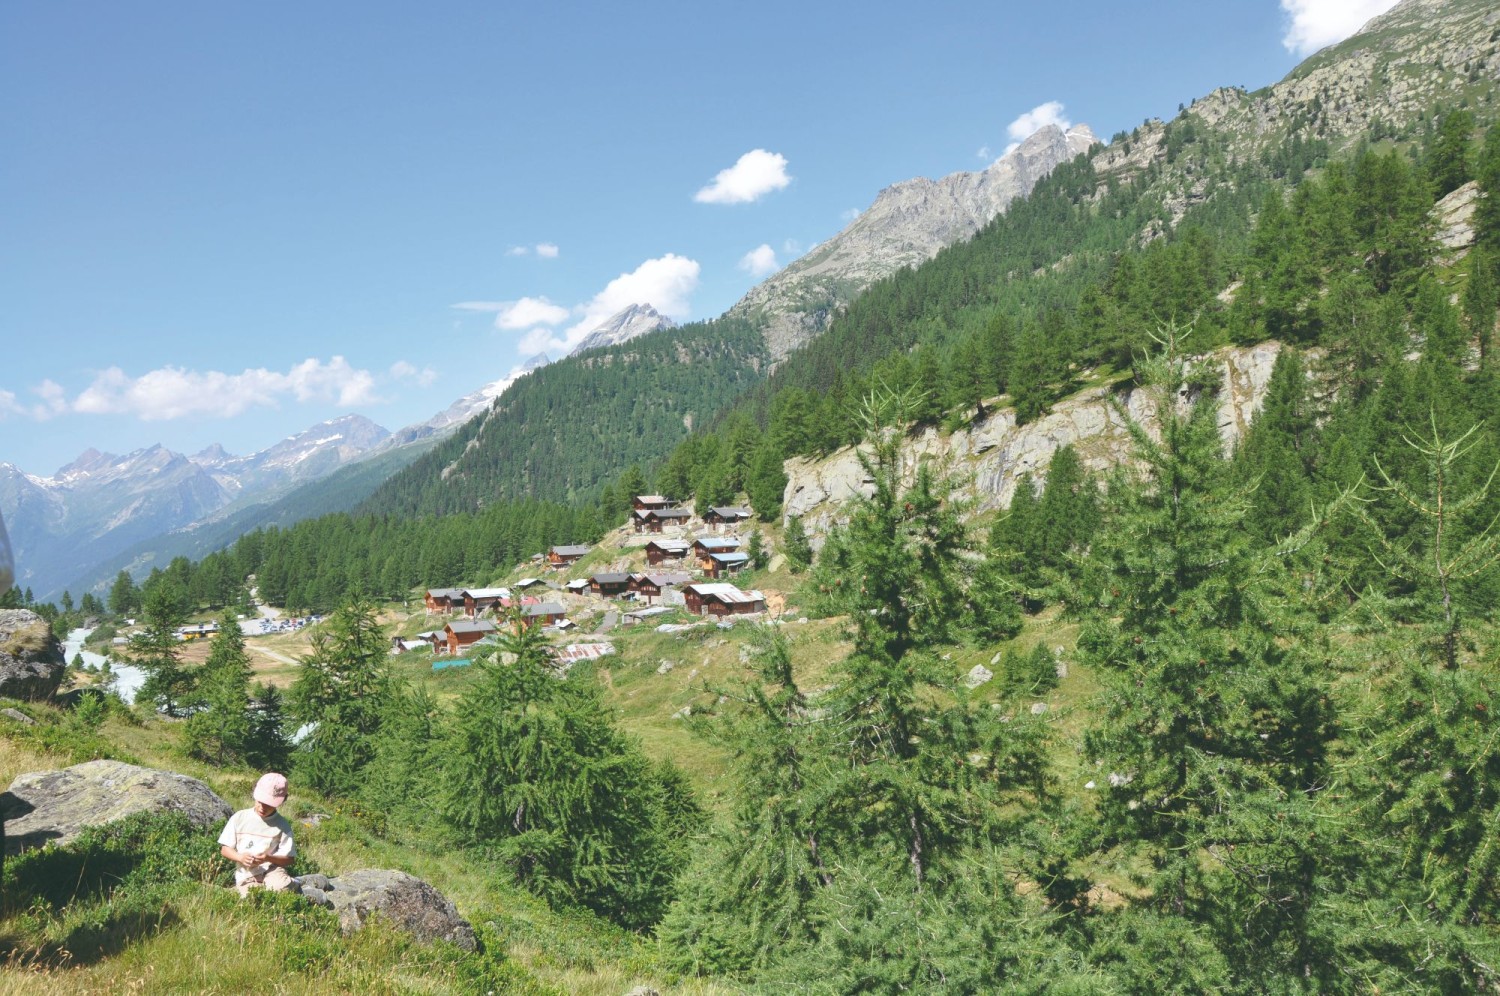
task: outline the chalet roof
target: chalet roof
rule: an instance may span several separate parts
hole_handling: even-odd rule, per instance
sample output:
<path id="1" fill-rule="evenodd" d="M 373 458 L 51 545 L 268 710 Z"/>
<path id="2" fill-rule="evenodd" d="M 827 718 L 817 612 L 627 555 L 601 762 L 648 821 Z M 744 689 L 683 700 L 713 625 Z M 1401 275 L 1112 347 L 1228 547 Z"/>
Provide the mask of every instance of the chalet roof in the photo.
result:
<path id="1" fill-rule="evenodd" d="M 764 597 L 762 593 L 754 590 L 747 592 L 740 589 L 734 585 L 726 583 L 703 583 L 688 586 L 686 590 L 694 592 L 704 598 L 710 598 L 729 604 L 739 604 L 763 601 Z"/>
<path id="2" fill-rule="evenodd" d="M 701 546 L 707 550 L 718 550 L 729 551 L 737 549 L 741 543 L 737 537 L 702 537 L 696 540 L 696 545 Z"/>
<path id="3" fill-rule="evenodd" d="M 691 544 L 685 540 L 673 539 L 665 539 L 661 540 L 652 540 L 645 545 L 648 547 L 655 547 L 663 551 L 678 552 L 685 552 L 690 548 Z"/>
<path id="4" fill-rule="evenodd" d="M 450 598 L 462 594 L 462 589 L 452 588 L 432 588 L 428 590 L 427 594 L 435 599 Z"/>
<path id="5" fill-rule="evenodd" d="M 568 662 L 596 658 L 616 653 L 613 643 L 606 642 L 602 643 L 574 644 L 553 648 L 551 652 L 556 660 Z"/>
<path id="6" fill-rule="evenodd" d="M 590 548 L 586 545 L 558 545 L 550 548 L 550 552 L 562 556 L 581 556 L 589 552 Z"/>
<path id="7" fill-rule="evenodd" d="M 640 514 L 644 517 L 663 519 L 683 519 L 690 518 L 692 514 L 690 510 L 679 508 L 670 508 L 666 509 L 648 510 Z"/>
<path id="8" fill-rule="evenodd" d="M 509 589 L 505 587 L 496 587 L 492 588 L 471 588 L 462 590 L 461 594 L 474 599 L 501 598 L 509 597 L 510 593 Z"/>
<path id="9" fill-rule="evenodd" d="M 749 518 L 752 513 L 750 509 L 742 507 L 718 506 L 712 506 L 709 511 L 722 517 L 727 518 Z"/>
<path id="10" fill-rule="evenodd" d="M 521 589 L 547 583 L 542 579 L 533 577 L 527 577 L 516 581 L 511 587 Z"/>
<path id="11" fill-rule="evenodd" d="M 750 558 L 748 553 L 735 552 L 728 552 L 718 553 L 709 553 L 710 559 L 719 564 L 724 565 L 742 564 L 748 562 Z"/>
<path id="12" fill-rule="evenodd" d="M 656 586 L 661 587 L 683 584 L 691 580 L 691 575 L 677 572 L 653 573 L 649 572 L 638 576 L 649 581 Z"/>
<path id="13" fill-rule="evenodd" d="M 591 576 L 591 582 L 603 584 L 610 584 L 625 583 L 629 581 L 630 577 L 629 573 L 613 572 L 597 573 Z"/>
<path id="14" fill-rule="evenodd" d="M 565 613 L 564 607 L 556 603 L 547 602 L 526 606 L 523 610 L 523 615 L 527 617 L 536 617 L 552 615 L 561 615 Z"/>
<path id="15" fill-rule="evenodd" d="M 590 585 L 589 579 L 575 579 L 567 582 L 566 588 L 572 590 L 587 589 Z"/>
<path id="16" fill-rule="evenodd" d="M 448 624 L 446 630 L 455 634 L 486 633 L 494 632 L 496 628 L 494 623 L 488 620 L 460 620 Z"/>
<path id="17" fill-rule="evenodd" d="M 654 504 L 671 502 L 673 500 L 661 495 L 636 495 L 633 499 L 638 502 L 645 503 Z"/>

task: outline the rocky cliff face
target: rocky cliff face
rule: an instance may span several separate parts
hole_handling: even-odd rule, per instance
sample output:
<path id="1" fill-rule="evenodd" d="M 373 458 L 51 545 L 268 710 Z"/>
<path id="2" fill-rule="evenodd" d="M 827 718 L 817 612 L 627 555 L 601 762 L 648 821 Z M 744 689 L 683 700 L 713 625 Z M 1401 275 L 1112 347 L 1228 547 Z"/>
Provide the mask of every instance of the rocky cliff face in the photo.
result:
<path id="1" fill-rule="evenodd" d="M 1022 475 L 1043 475 L 1057 449 L 1071 444 L 1091 471 L 1104 471 L 1117 464 L 1131 448 L 1125 418 L 1136 420 L 1150 428 L 1155 427 L 1155 404 L 1149 393 L 1138 389 L 1103 386 L 1086 390 L 1060 403 L 1041 420 L 1017 427 L 1013 409 L 999 409 L 970 427 L 947 435 L 931 428 L 908 437 L 903 454 L 909 467 L 928 459 L 956 474 L 965 483 L 960 492 L 974 500 L 977 512 L 1007 507 Z M 833 526 L 847 520 L 846 502 L 870 490 L 855 449 L 847 447 L 819 460 L 798 457 L 785 462 L 788 483 L 784 497 L 784 517 L 799 516 L 817 546 Z M 1261 405 L 1280 346 L 1275 342 L 1221 352 L 1214 357 L 1221 370 L 1220 430 L 1227 449 L 1241 438 Z"/>
<path id="2" fill-rule="evenodd" d="M 956 173 L 938 180 L 915 177 L 882 190 L 872 205 L 840 233 L 751 290 L 728 314 L 760 322 L 774 363 L 823 330 L 837 310 L 874 281 L 932 258 L 943 248 L 973 235 L 1016 198 L 1024 196 L 1058 164 L 1069 160 L 1098 142 L 1086 125 L 1066 131 L 1049 124 L 984 171 Z"/>

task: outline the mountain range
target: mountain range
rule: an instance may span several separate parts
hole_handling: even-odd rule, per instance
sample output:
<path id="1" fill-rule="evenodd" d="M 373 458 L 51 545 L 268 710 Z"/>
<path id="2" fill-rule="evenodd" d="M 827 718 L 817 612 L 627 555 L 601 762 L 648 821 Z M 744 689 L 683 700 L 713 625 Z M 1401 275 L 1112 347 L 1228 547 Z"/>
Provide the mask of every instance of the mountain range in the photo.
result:
<path id="1" fill-rule="evenodd" d="M 249 457 L 233 457 L 214 447 L 190 457 L 153 447 L 120 457 L 89 452 L 46 479 L 0 464 L 0 505 L 17 551 L 19 582 L 44 597 L 88 574 L 96 586 L 104 563 L 142 570 L 176 548 L 202 553 L 237 529 L 355 507 L 409 515 L 471 509 L 495 498 L 536 497 L 569 501 L 588 496 L 630 464 L 653 465 L 693 430 L 709 424 L 777 371 L 812 363 L 823 333 L 865 290 L 921 266 L 947 248 L 995 230 L 995 219 L 1065 163 L 1087 161 L 1088 184 L 1069 196 L 1095 202 L 1127 184 L 1161 205 L 1136 227 L 1091 248 L 1098 259 L 1170 234 L 1183 219 L 1234 189 L 1230 165 L 1280 153 L 1297 141 L 1339 147 L 1420 124 L 1433 107 L 1493 90 L 1500 14 L 1483 3 L 1407 0 L 1346 41 L 1314 55 L 1277 84 L 1254 91 L 1225 86 L 1190 102 L 1172 123 L 1151 120 L 1102 144 L 1087 127 L 1044 127 L 985 170 L 892 183 L 842 231 L 754 288 L 721 318 L 678 328 L 643 301 L 613 316 L 556 363 L 542 356 L 464 396 L 426 422 L 390 433 L 356 416 L 317 427 Z M 846 339 L 826 347 L 863 363 L 883 348 Z M 1026 272 L 1085 265 L 1084 253 L 1032 260 Z M 1183 152 L 1212 147 L 1212 155 Z"/>

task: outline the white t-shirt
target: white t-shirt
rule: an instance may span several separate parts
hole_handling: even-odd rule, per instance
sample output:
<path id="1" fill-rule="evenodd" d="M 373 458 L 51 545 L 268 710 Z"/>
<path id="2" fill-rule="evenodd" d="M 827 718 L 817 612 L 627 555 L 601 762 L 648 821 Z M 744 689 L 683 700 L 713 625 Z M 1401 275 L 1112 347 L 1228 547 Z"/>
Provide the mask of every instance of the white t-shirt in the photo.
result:
<path id="1" fill-rule="evenodd" d="M 217 842 L 241 852 L 258 856 L 291 857 L 296 854 L 291 828 L 287 820 L 278 812 L 263 820 L 251 807 L 237 812 L 229 818 Z M 250 868 L 236 866 L 235 879 L 237 885 L 262 878 L 275 866 L 269 862 L 263 862 Z"/>

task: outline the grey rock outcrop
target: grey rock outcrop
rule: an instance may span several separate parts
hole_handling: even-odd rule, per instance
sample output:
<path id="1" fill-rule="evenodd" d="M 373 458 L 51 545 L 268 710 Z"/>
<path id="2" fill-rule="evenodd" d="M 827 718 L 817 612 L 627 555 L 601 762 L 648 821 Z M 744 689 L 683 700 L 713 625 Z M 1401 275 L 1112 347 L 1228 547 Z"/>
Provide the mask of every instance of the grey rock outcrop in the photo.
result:
<path id="1" fill-rule="evenodd" d="M 621 344 L 642 335 L 661 329 L 675 327 L 675 322 L 659 313 L 649 304 L 633 304 L 612 316 L 591 332 L 573 349 L 569 355 L 577 355 L 590 350 Z"/>
<path id="2" fill-rule="evenodd" d="M 201 781 L 178 774 L 107 760 L 96 760 L 58 770 L 30 772 L 18 775 L 4 794 L 0 794 L 0 817 L 5 823 L 5 850 L 8 855 L 50 843 L 67 844 L 86 828 L 111 822 L 142 812 L 181 812 L 197 825 L 216 828 L 232 814 L 232 808 Z"/>
<path id="3" fill-rule="evenodd" d="M 425 881 L 400 871 L 375 869 L 362 869 L 319 882 L 312 875 L 303 880 L 304 894 L 317 903 L 326 897 L 327 903 L 339 915 L 341 928 L 346 935 L 361 929 L 372 914 L 378 914 L 395 926 L 428 943 L 438 940 L 448 941 L 467 951 L 476 950 L 476 939 L 471 925 L 459 915 L 453 903 Z M 312 895 L 310 889 L 321 893 L 321 897 Z"/>
<path id="4" fill-rule="evenodd" d="M 934 257 L 941 249 L 968 238 L 1003 211 L 1016 197 L 1023 197 L 1056 166 L 1091 148 L 1098 141 L 1086 125 L 1067 130 L 1048 124 L 983 171 L 955 173 L 935 181 L 921 177 L 899 182 L 880 192 L 873 204 L 836 235 L 752 289 L 727 314 L 761 322 L 766 344 L 775 363 L 821 332 L 841 307 L 875 281 Z"/>
<path id="5" fill-rule="evenodd" d="M 907 438 L 902 454 L 910 468 L 927 459 L 965 481 L 959 493 L 974 500 L 976 512 L 1008 507 L 1020 477 L 1043 474 L 1056 450 L 1072 444 L 1087 469 L 1100 472 L 1118 464 L 1131 450 L 1126 418 L 1138 421 L 1150 429 L 1156 424 L 1155 403 L 1149 392 L 1103 386 L 1087 389 L 1057 404 L 1049 414 L 1034 422 L 1017 427 L 1013 408 L 996 409 L 971 427 L 947 435 L 932 427 Z M 784 518 L 798 515 L 815 546 L 848 515 L 844 505 L 856 496 L 870 494 L 871 484 L 853 447 L 846 447 L 822 459 L 793 458 L 784 463 L 788 481 L 784 496 Z M 1221 369 L 1220 433 L 1227 450 L 1244 434 L 1264 398 L 1280 343 L 1270 342 L 1250 347 L 1226 350 L 1214 356 Z"/>
<path id="6" fill-rule="evenodd" d="M 29 609 L 0 610 L 0 696 L 29 701 L 47 700 L 55 694 L 66 671 L 65 657 L 47 622 Z"/>

